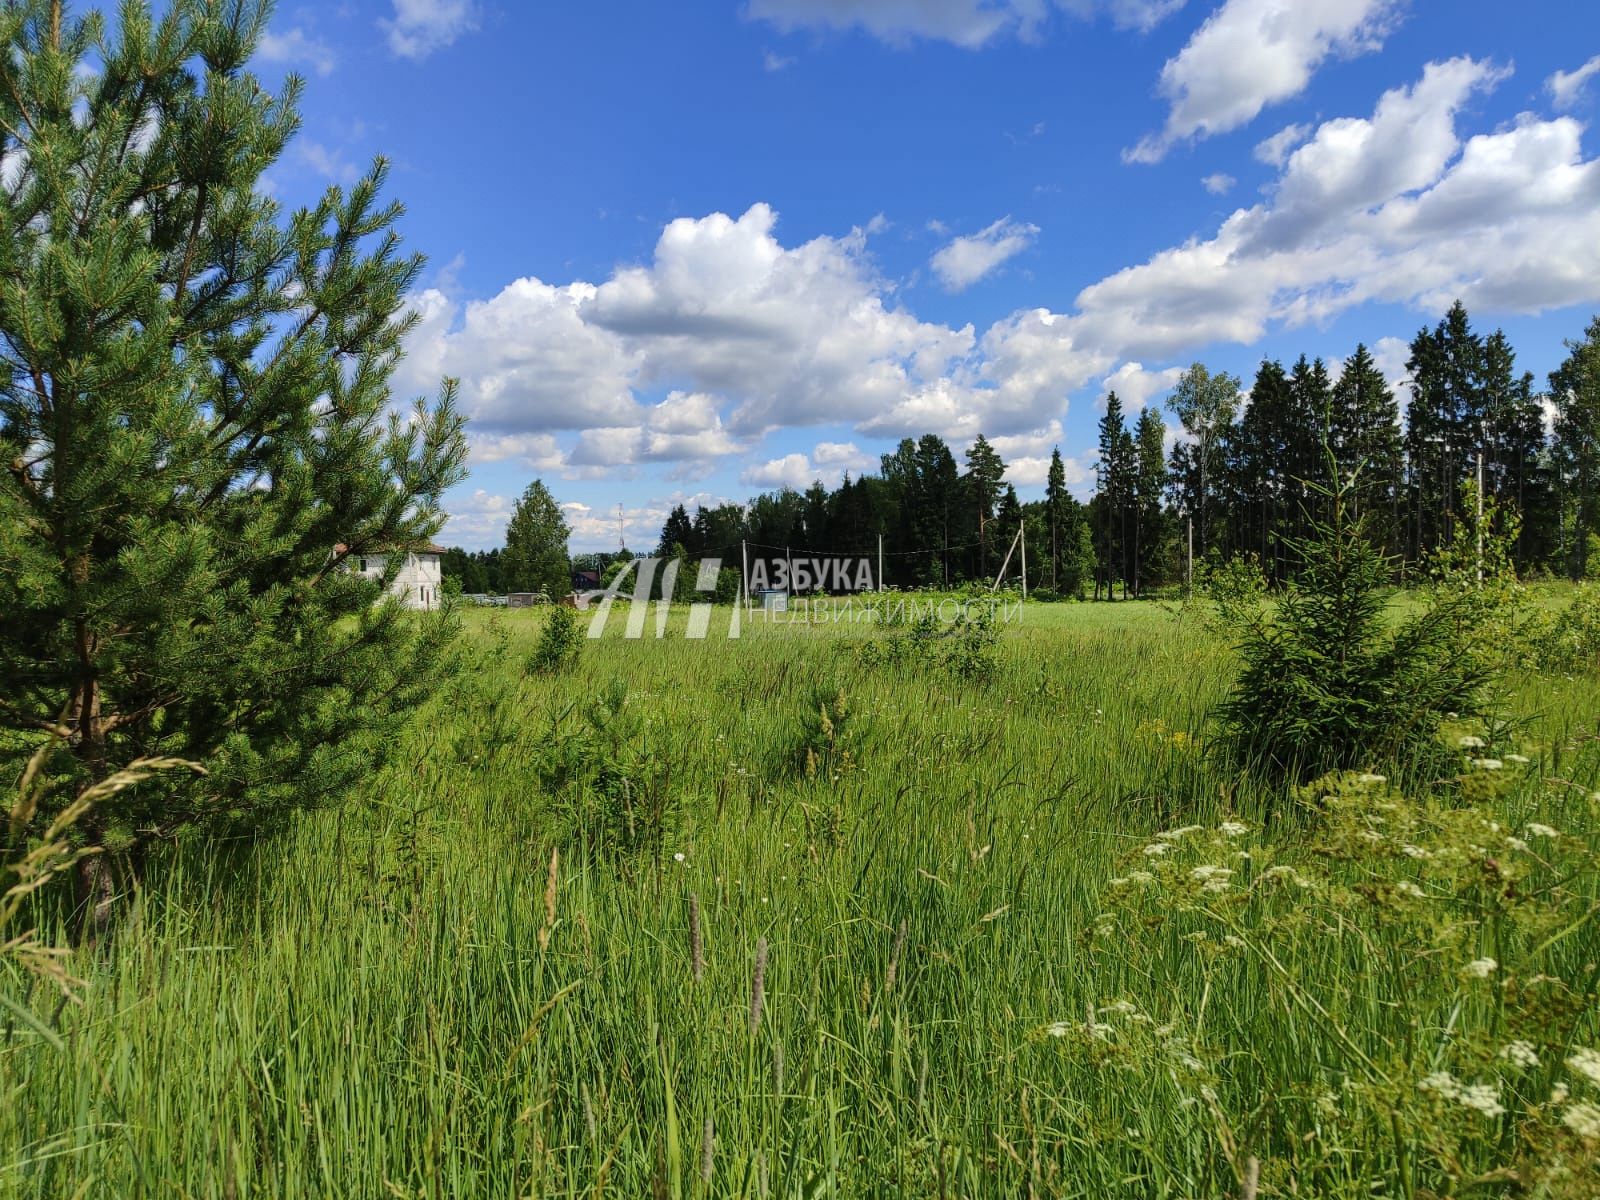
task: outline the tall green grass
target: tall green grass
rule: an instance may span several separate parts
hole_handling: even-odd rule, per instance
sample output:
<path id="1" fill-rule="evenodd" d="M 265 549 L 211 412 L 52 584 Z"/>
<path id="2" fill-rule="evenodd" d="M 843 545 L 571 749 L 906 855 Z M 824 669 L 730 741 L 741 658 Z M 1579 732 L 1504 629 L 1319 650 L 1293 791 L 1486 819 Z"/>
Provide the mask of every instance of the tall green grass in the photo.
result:
<path id="1" fill-rule="evenodd" d="M 1431 1092 L 1354 1093 L 1366 1059 L 1413 1082 L 1469 1041 L 1504 1038 L 1507 1006 L 1455 973 L 1488 919 L 1453 900 L 1419 926 L 1360 915 L 1359 887 L 1388 870 L 1351 858 L 1328 869 L 1348 892 L 1255 900 L 1212 914 L 1196 890 L 1132 904 L 1118 898 L 1158 831 L 1238 820 L 1255 858 L 1316 868 L 1320 830 L 1246 781 L 1217 775 L 1205 759 L 1206 716 L 1232 678 L 1232 655 L 1195 624 L 1151 605 L 1034 606 L 1001 637 L 999 671 L 982 683 L 912 664 L 863 668 L 850 648 L 870 630 L 749 624 L 729 642 L 722 609 L 707 641 L 655 640 L 586 642 L 575 665 L 557 674 L 525 674 L 543 613 L 470 614 L 474 666 L 414 724 L 401 762 L 344 805 L 258 847 L 180 848 L 109 943 L 81 953 L 73 969 L 89 982 L 79 1006 L 8 979 L 9 996 L 55 1018 L 56 1042 L 14 1020 L 0 1029 L 0 1196 L 1235 1196 L 1258 1171 L 1261 1195 L 1422 1195 L 1512 1192 L 1520 1131 L 1471 1125 L 1444 1149 L 1439 1129 L 1477 1113 L 1433 1115 Z M 1500 812 L 1508 829 L 1548 822 L 1576 849 L 1592 849 L 1600 689 L 1593 678 L 1517 678 L 1504 701 L 1532 762 L 1449 798 Z M 546 794 L 548 749 L 584 729 L 587 709 L 615 678 L 640 722 L 629 749 L 665 796 L 653 833 L 623 853 L 572 834 L 562 799 Z M 1600 959 L 1595 874 L 1541 886 L 1572 926 L 1526 961 L 1582 1000 L 1586 966 Z M 809 777 L 802 764 L 819 702 L 844 694 L 831 749 Z M 1548 1024 L 1578 1047 L 1595 1044 L 1593 1017 L 1552 1004 Z M 1230 954 L 1218 921 L 1272 941 Z M 1431 962 L 1444 982 L 1437 996 L 1412 984 Z M 1548 1132 L 1546 1158 L 1580 1146 Z"/>

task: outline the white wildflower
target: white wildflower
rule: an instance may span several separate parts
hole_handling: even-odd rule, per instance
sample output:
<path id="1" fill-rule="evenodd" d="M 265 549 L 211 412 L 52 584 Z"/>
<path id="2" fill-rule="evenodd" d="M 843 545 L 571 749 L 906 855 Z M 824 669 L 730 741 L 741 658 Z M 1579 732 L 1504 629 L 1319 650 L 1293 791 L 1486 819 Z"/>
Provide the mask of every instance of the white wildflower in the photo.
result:
<path id="1" fill-rule="evenodd" d="M 1474 760 L 1474 765 L 1480 769 L 1487 770 L 1499 770 L 1503 768 L 1503 764 L 1502 760 L 1494 758 L 1480 758 Z"/>
<path id="2" fill-rule="evenodd" d="M 1248 832 L 1248 826 L 1242 823 L 1234 821 L 1227 821 L 1221 823 L 1218 828 L 1221 833 L 1228 837 L 1233 837 L 1240 836 Z"/>
<path id="3" fill-rule="evenodd" d="M 1215 893 L 1220 893 L 1228 890 L 1229 884 L 1227 879 L 1223 878 L 1213 878 L 1202 884 L 1202 890 L 1206 892 Z"/>
<path id="4" fill-rule="evenodd" d="M 1368 773 L 1363 773 L 1358 778 L 1358 783 L 1369 786 L 1380 784 L 1387 782 L 1386 776 L 1380 774 Z"/>
<path id="5" fill-rule="evenodd" d="M 1229 878 L 1234 872 L 1230 869 L 1208 864 L 1195 867 L 1190 872 L 1190 877 L 1196 881 L 1203 882 L 1216 878 Z"/>
<path id="6" fill-rule="evenodd" d="M 1514 851 L 1525 852 L 1529 851 L 1529 844 L 1523 839 L 1513 836 L 1508 836 L 1505 840 L 1508 847 Z"/>
<path id="7" fill-rule="evenodd" d="M 1408 880 L 1403 880 L 1396 883 L 1396 890 L 1405 895 L 1415 898 L 1423 898 L 1426 894 L 1422 888 L 1413 882 Z"/>
<path id="8" fill-rule="evenodd" d="M 1112 1013 L 1126 1015 L 1136 1012 L 1136 1006 L 1131 1002 L 1125 999 L 1120 999 L 1109 1005 L 1103 1006 L 1098 1010 L 1102 1013 Z"/>
<path id="9" fill-rule="evenodd" d="M 1419 1085 L 1421 1089 L 1434 1091 L 1448 1098 L 1454 1099 L 1460 1095 L 1462 1089 L 1460 1084 L 1450 1072 L 1440 1071 L 1429 1075 L 1422 1080 Z"/>
<path id="10" fill-rule="evenodd" d="M 1044 1032 L 1047 1036 L 1058 1038 L 1065 1037 L 1070 1031 L 1072 1027 L 1071 1023 L 1064 1021 L 1057 1021 L 1047 1024 L 1044 1028 Z"/>
<path id="11" fill-rule="evenodd" d="M 1567 1058 L 1567 1066 L 1575 1072 L 1584 1076 L 1595 1086 L 1600 1087 L 1600 1051 L 1589 1048 L 1578 1048 Z"/>
<path id="12" fill-rule="evenodd" d="M 1462 1090 L 1457 1099 L 1463 1106 L 1472 1108 L 1489 1117 L 1498 1117 L 1506 1111 L 1498 1099 L 1498 1083 L 1485 1083 L 1472 1085 Z"/>
<path id="13" fill-rule="evenodd" d="M 1498 967 L 1497 961 L 1490 957 L 1484 957 L 1472 961 L 1463 968 L 1465 974 L 1474 978 L 1488 978 Z"/>
<path id="14" fill-rule="evenodd" d="M 1590 1141 L 1600 1139 L 1600 1108 L 1586 1103 L 1577 1103 L 1567 1107 L 1563 1114 L 1563 1123 L 1580 1137 Z"/>
<path id="15" fill-rule="evenodd" d="M 1539 1066 L 1539 1060 L 1533 1044 L 1525 1040 L 1515 1040 L 1503 1047 L 1499 1053 L 1499 1057 L 1519 1068 L 1533 1068 Z"/>
<path id="16" fill-rule="evenodd" d="M 674 862 L 683 863 L 686 861 L 686 854 L 680 851 L 673 854 Z"/>
<path id="17" fill-rule="evenodd" d="M 1570 1090 L 1565 1082 L 1558 1082 L 1553 1086 L 1550 1098 L 1550 1104 L 1559 1104 L 1564 1102 L 1569 1098 Z"/>
<path id="18" fill-rule="evenodd" d="M 1203 827 L 1198 825 L 1190 825 L 1156 833 L 1156 837 L 1165 841 L 1177 841 L 1190 834 L 1201 831 Z"/>
<path id="19" fill-rule="evenodd" d="M 1466 735 L 1458 738 L 1458 746 L 1463 749 L 1481 749 L 1485 747 L 1486 743 L 1483 738 L 1473 735 Z"/>
<path id="20" fill-rule="evenodd" d="M 1555 839 L 1560 836 L 1557 830 L 1547 825 L 1538 823 L 1530 823 L 1526 828 L 1526 832 L 1529 836 Z"/>
<path id="21" fill-rule="evenodd" d="M 1166 854 L 1170 850 L 1170 846 L 1162 842 L 1154 842 L 1144 847 L 1142 853 L 1147 856 L 1154 857 Z"/>
<path id="22" fill-rule="evenodd" d="M 1416 859 L 1427 859 L 1432 857 L 1432 853 L 1426 849 L 1412 844 L 1407 844 L 1402 846 L 1402 852 L 1409 857 Z"/>
<path id="23" fill-rule="evenodd" d="M 1531 759 L 1525 755 L 1514 753 L 1509 753 L 1504 756 L 1506 761 L 1521 765 L 1525 765 L 1530 763 Z"/>
<path id="24" fill-rule="evenodd" d="M 1374 843 L 1381 843 L 1384 839 L 1383 835 L 1374 830 L 1368 829 L 1363 829 L 1359 836 L 1364 840 Z"/>
<path id="25" fill-rule="evenodd" d="M 1155 882 L 1155 877 L 1152 873 L 1142 870 L 1135 870 L 1127 877 L 1130 882 L 1141 884 L 1149 884 Z"/>

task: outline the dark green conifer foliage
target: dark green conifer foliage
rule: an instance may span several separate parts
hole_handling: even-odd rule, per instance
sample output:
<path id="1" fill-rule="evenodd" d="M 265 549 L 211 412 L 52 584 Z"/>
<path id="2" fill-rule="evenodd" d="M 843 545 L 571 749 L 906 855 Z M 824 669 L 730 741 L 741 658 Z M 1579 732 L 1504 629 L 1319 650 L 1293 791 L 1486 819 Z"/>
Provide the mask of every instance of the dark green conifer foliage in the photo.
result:
<path id="1" fill-rule="evenodd" d="M 1237 619 L 1243 668 L 1220 712 L 1225 753 L 1238 765 L 1289 782 L 1305 782 L 1331 770 L 1426 765 L 1439 754 L 1438 732 L 1447 712 L 1472 713 L 1493 671 L 1493 661 L 1478 645 L 1475 623 L 1493 594 L 1461 583 L 1460 573 L 1432 593 L 1420 614 L 1392 624 L 1385 611 L 1390 592 L 1390 565 L 1373 545 L 1353 505 L 1360 475 L 1353 475 L 1336 487 L 1314 486 L 1326 520 L 1311 520 L 1308 537 L 1289 541 L 1296 572 L 1275 606 L 1253 607 Z"/>
<path id="2" fill-rule="evenodd" d="M 296 806 L 335 798 L 382 763 L 394 726 L 426 696 L 447 653 L 452 619 L 407 614 L 374 583 L 342 568 L 347 556 L 419 546 L 441 526 L 440 494 L 458 479 L 465 449 L 451 389 L 406 417 L 392 412 L 389 381 L 409 325 L 403 298 L 422 265 L 399 248 L 398 205 L 381 201 L 382 161 L 346 193 L 332 188 L 315 207 L 287 215 L 257 184 L 297 130 L 298 79 L 271 96 L 245 68 L 265 25 L 267 6 L 252 0 L 121 5 L 113 33 L 99 13 L 74 18 L 58 0 L 18 0 L 0 9 L 0 145 L 8 167 L 0 197 L 0 325 L 6 365 L 0 399 L 0 748 L 59 737 L 53 773 L 80 790 L 133 758 L 163 754 L 204 763 L 206 778 L 152 778 L 94 813 L 87 834 L 113 851 L 104 861 L 136 867 L 143 844 L 196 823 L 254 830 Z M 110 881 L 105 872 L 86 880 L 103 897 Z"/>

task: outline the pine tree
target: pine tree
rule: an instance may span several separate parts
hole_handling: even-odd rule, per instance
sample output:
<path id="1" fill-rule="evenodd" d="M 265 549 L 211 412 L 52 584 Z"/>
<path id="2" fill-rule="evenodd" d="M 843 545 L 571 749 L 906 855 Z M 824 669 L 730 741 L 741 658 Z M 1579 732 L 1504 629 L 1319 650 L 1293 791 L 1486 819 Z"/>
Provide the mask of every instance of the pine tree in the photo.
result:
<path id="1" fill-rule="evenodd" d="M 401 252 L 381 161 L 346 193 L 332 188 L 316 206 L 287 215 L 259 184 L 297 129 L 298 78 L 272 97 L 245 68 L 265 25 L 264 3 L 230 3 L 123 4 L 112 30 L 98 13 L 70 19 L 59 0 L 20 0 L 0 10 L 0 146 L 9 169 L 0 190 L 0 317 L 8 363 L 0 397 L 0 612 L 0 754 L 44 737 L 60 740 L 50 770 L 82 791 L 132 759 L 167 755 L 204 764 L 206 776 L 152 778 L 93 811 L 83 832 L 110 852 L 89 860 L 79 884 L 104 913 L 114 871 L 137 870 L 149 843 L 194 823 L 256 829 L 299 805 L 332 800 L 383 764 L 398 724 L 431 690 L 447 650 L 453 620 L 409 614 L 344 563 L 350 555 L 395 553 L 427 543 L 442 523 L 441 494 L 459 478 L 465 448 L 450 389 L 407 421 L 392 411 L 389 381 L 409 326 L 403 299 L 422 262 Z"/>
<path id="2" fill-rule="evenodd" d="M 503 567 L 509 592 L 542 592 L 552 598 L 570 591 L 570 560 L 567 547 L 570 530 L 559 507 L 543 482 L 536 479 L 528 485 L 516 504 L 507 527 Z M 684 538 L 676 537 L 662 547 L 661 554 L 683 554 Z M 683 535 L 692 538 L 692 526 L 680 505 L 675 513 L 683 517 Z M 668 527 L 674 526 L 669 516 Z"/>

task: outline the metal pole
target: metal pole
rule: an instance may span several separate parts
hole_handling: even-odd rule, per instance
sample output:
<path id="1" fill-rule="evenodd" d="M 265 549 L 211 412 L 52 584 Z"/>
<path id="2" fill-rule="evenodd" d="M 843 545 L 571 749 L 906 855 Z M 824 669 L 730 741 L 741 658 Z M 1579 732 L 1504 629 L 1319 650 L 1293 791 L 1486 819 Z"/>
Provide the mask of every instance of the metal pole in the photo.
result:
<path id="1" fill-rule="evenodd" d="M 883 562 L 884 558 L 883 543 L 883 536 L 880 532 L 878 536 L 878 571 L 877 590 L 880 591 L 884 590 L 884 573 Z"/>
<path id="2" fill-rule="evenodd" d="M 741 597 L 748 613 L 749 610 L 748 573 L 747 546 L 747 540 L 741 539 Z"/>
<path id="3" fill-rule="evenodd" d="M 1027 598 L 1027 566 L 1025 532 L 1025 522 L 1019 528 L 1020 551 L 1022 598 L 1025 602 Z"/>
<path id="4" fill-rule="evenodd" d="M 1193 574 L 1193 519 L 1191 515 L 1187 520 L 1187 556 L 1186 579 L 1186 592 L 1192 596 Z"/>
<path id="5" fill-rule="evenodd" d="M 1483 580 L 1483 451 L 1481 435 L 1477 458 L 1476 523 L 1476 557 L 1477 561 L 1476 572 L 1477 583 L 1481 587 Z"/>

